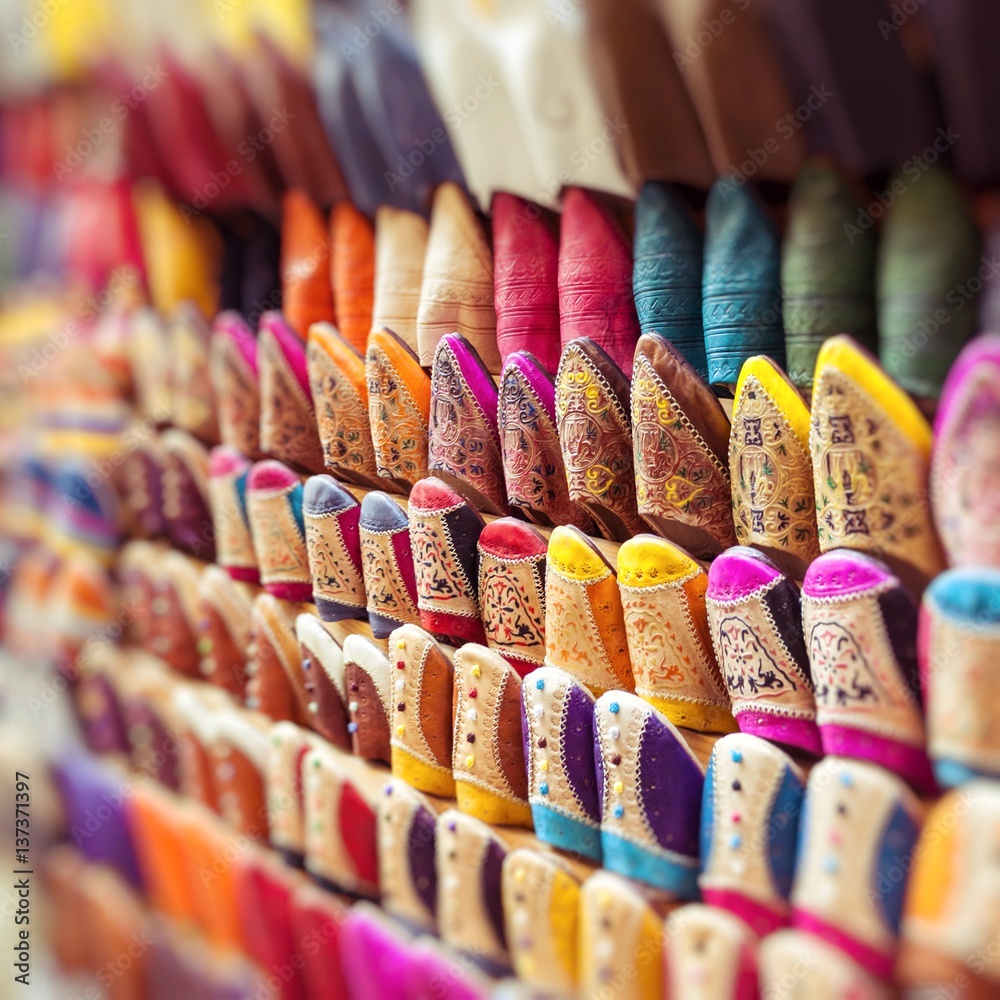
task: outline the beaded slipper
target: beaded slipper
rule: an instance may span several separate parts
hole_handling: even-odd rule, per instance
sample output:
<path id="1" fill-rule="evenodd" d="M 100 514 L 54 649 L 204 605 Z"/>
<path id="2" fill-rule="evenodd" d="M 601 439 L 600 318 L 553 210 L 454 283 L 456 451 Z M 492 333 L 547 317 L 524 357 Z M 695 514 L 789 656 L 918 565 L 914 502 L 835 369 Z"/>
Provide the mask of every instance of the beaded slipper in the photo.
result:
<path id="1" fill-rule="evenodd" d="M 246 668 L 249 679 L 245 688 L 245 706 L 276 720 L 287 720 L 304 726 L 308 717 L 306 707 L 310 699 L 302 687 L 301 657 L 295 633 L 294 618 L 302 606 L 279 600 L 266 592 L 255 597 L 252 610 L 252 636 Z"/>
<path id="2" fill-rule="evenodd" d="M 642 699 L 625 692 L 613 691 L 600 696 L 595 706 L 598 772 L 602 813 L 601 836 L 604 868 L 667 891 L 680 899 L 698 899 L 698 834 L 705 770 L 673 724 Z"/>
<path id="3" fill-rule="evenodd" d="M 343 646 L 344 672 L 350 719 L 348 726 L 354 754 L 367 760 L 380 761 L 387 764 L 391 763 L 390 736 L 390 719 L 395 716 L 393 698 L 393 671 L 385 654 L 378 644 L 360 635 L 352 634 L 345 638 Z"/>
<path id="4" fill-rule="evenodd" d="M 242 700 L 247 679 L 245 669 L 251 637 L 251 617 L 254 589 L 233 579 L 220 566 L 211 565 L 202 570 L 197 593 L 199 610 L 198 631 L 198 651 L 201 656 L 199 668 L 201 675 L 210 683 L 220 687 Z"/>
<path id="5" fill-rule="evenodd" d="M 391 755 L 393 774 L 420 791 L 447 798 L 455 797 L 455 783 L 452 771 L 453 749 L 452 730 L 453 724 L 454 674 L 451 658 L 453 651 L 438 644 L 432 636 L 414 624 L 406 624 L 395 630 L 389 637 L 389 660 L 393 667 L 392 696 Z"/>
<path id="6" fill-rule="evenodd" d="M 271 845 L 279 851 L 289 864 L 301 868 L 305 853 L 305 833 L 302 765 L 305 755 L 320 742 L 308 731 L 290 722 L 277 722 L 270 727 L 265 772 L 269 825 L 269 840 Z"/>
<path id="7" fill-rule="evenodd" d="M 307 707 L 309 725 L 329 742 L 340 749 L 350 752 L 352 743 L 348 727 L 350 719 L 348 709 L 349 697 L 342 649 L 318 617 L 309 613 L 298 614 L 295 623 L 295 632 L 299 647 L 304 692 L 310 698 Z"/>
<path id="8" fill-rule="evenodd" d="M 519 676 L 499 654 L 481 645 L 470 643 L 458 648 L 454 657 L 454 712 L 453 771 L 458 809 L 488 823 L 532 827 L 521 717 L 521 682 Z"/>
<path id="9" fill-rule="evenodd" d="M 782 930 L 761 941 L 759 952 L 760 983 L 763 995 L 776 1000 L 795 1000 L 806 995 L 812 1000 L 843 1000 L 846 996 L 856 1000 L 890 1000 L 892 992 L 847 955 L 845 951 L 811 934 L 796 930 Z"/>
<path id="10" fill-rule="evenodd" d="M 666 983 L 669 996 L 682 996 L 688 991 L 704 997 L 725 997 L 731 1000 L 756 1000 L 760 995 L 758 988 L 757 937 L 744 922 L 737 917 L 715 907 L 692 903 L 670 912 L 665 923 L 665 951 Z"/>

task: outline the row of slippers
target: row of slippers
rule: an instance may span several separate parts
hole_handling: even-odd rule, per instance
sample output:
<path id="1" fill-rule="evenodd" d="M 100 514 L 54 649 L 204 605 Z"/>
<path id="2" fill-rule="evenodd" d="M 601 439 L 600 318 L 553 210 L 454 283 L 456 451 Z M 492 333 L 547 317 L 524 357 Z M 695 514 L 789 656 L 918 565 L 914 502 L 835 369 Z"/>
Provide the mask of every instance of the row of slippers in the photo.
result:
<path id="1" fill-rule="evenodd" d="M 970 343 L 950 373 L 934 434 L 912 401 L 850 337 L 827 339 L 817 361 L 811 409 L 777 365 L 764 355 L 749 359 L 740 370 L 731 422 L 710 389 L 663 337 L 645 334 L 638 342 L 632 382 L 596 343 L 584 337 L 567 343 L 554 381 L 526 351 L 509 356 L 497 387 L 469 341 L 454 333 L 439 339 L 430 375 L 401 339 L 387 330 L 372 332 L 364 360 L 330 326 L 314 327 L 305 346 L 276 312 L 263 317 L 259 339 L 232 317 L 218 321 L 203 382 L 212 371 L 222 441 L 252 459 L 268 454 L 309 472 L 329 471 L 348 483 L 406 493 L 429 473 L 444 478 L 485 514 L 517 513 L 543 526 L 569 524 L 621 541 L 650 528 L 685 546 L 695 557 L 710 558 L 735 543 L 759 546 L 798 580 L 819 551 L 845 546 L 883 557 L 917 594 L 947 563 L 1000 564 L 1000 547 L 987 498 L 994 485 L 996 460 L 991 442 L 997 421 L 998 341 L 989 335 Z M 191 446 L 190 503 L 205 495 L 206 463 Z M 139 518 L 160 490 L 156 468 L 140 484 Z M 211 442 L 210 428 L 187 426 Z M 207 414 L 211 392 L 198 395 Z M 211 558 L 203 538 L 197 555 Z"/>
<path id="2" fill-rule="evenodd" d="M 275 723 L 220 700 L 223 696 L 179 679 L 141 654 L 106 650 L 88 664 L 88 698 L 119 698 L 126 723 L 114 742 L 107 739 L 110 716 L 92 717 L 88 736 L 102 750 L 126 750 L 139 773 L 165 779 L 195 802 L 176 799 L 157 784 L 132 785 L 127 808 L 107 822 L 119 834 L 77 838 L 100 861 L 127 855 L 132 842 L 163 912 L 177 915 L 178 880 L 169 878 L 193 852 L 196 872 L 238 838 L 272 844 L 327 889 L 378 900 L 401 927 L 366 909 L 370 935 L 404 951 L 410 933 L 435 933 L 492 975 L 512 969 L 536 990 L 569 991 L 577 984 L 599 989 L 621 973 L 621 956 L 650 952 L 623 996 L 661 996 L 664 955 L 669 980 L 680 971 L 718 989 L 711 996 L 756 997 L 758 968 L 764 981 L 797 963 L 831 978 L 820 996 L 883 996 L 901 944 L 963 966 L 970 954 L 982 955 L 975 972 L 1000 977 L 989 943 L 996 931 L 995 830 L 1000 819 L 997 785 L 979 780 L 945 796 L 928 814 L 903 782 L 874 765 L 829 756 L 806 775 L 790 757 L 768 742 L 748 734 L 728 734 L 714 747 L 706 773 L 671 724 L 633 696 L 614 692 L 589 705 L 597 731 L 599 786 L 588 788 L 551 753 L 531 770 L 532 796 L 566 832 L 574 820 L 556 813 L 552 800 L 594 801 L 602 813 L 603 872 L 478 819 L 438 796 L 420 794 L 396 772 L 364 763 L 289 722 Z M 562 713 L 567 744 L 587 723 L 573 679 L 547 667 L 532 675 L 524 693 L 534 723 Z M 95 779 L 90 757 L 61 763 L 72 828 L 81 830 L 122 785 L 122 777 Z M 231 893 L 234 864 L 207 866 L 218 877 L 201 881 L 201 892 Z M 231 824 L 225 834 L 205 822 L 206 805 Z M 468 666 L 470 672 L 486 662 L 487 651 L 468 646 Z M 593 735 L 587 732 L 575 760 L 591 755 Z M 636 782 L 634 791 L 620 789 L 614 774 Z M 699 896 L 707 905 L 672 906 Z"/>
<path id="3" fill-rule="evenodd" d="M 149 648 L 189 675 L 204 667 L 208 676 L 274 717 L 310 722 L 320 712 L 317 700 L 304 693 L 295 623 L 297 602 L 322 623 L 366 619 L 376 640 L 387 640 L 399 625 L 416 624 L 447 644 L 482 643 L 500 652 L 519 677 L 544 664 L 567 670 L 597 695 L 611 689 L 634 690 L 679 725 L 704 732 L 750 731 L 813 754 L 831 753 L 874 760 L 927 792 L 936 786 L 925 748 L 929 744 L 938 782 L 950 787 L 978 773 L 1000 775 L 1000 748 L 990 733 L 989 714 L 994 692 L 987 665 L 1000 643 L 999 572 L 992 568 L 962 567 L 940 574 L 924 593 L 921 614 L 899 575 L 872 556 L 843 547 L 815 556 L 801 588 L 761 551 L 740 545 L 727 549 L 707 569 L 672 542 L 644 533 L 622 544 L 612 560 L 575 526 L 557 526 L 547 541 L 537 529 L 509 517 L 486 521 L 458 492 L 436 477 L 418 481 L 406 504 L 378 490 L 358 497 L 327 474 L 305 479 L 271 459 L 254 464 L 222 445 L 211 454 L 208 481 L 220 566 L 203 572 L 175 551 L 158 562 L 150 542 L 132 543 L 121 556 L 122 579 L 132 587 L 131 606 L 150 607 L 153 592 L 171 583 L 182 626 L 154 638 Z M 246 683 L 250 621 L 276 638 L 275 668 Z M 215 652 L 205 660 L 196 652 L 199 641 Z M 385 690 L 383 710 L 392 719 L 391 695 Z"/>

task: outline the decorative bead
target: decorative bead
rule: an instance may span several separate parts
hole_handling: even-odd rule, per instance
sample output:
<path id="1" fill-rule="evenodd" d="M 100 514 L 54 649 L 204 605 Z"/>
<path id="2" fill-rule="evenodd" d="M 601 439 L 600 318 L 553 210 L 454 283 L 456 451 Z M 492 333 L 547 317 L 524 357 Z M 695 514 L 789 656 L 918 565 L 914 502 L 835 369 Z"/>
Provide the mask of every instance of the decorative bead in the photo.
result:
<path id="1" fill-rule="evenodd" d="M 405 682 L 401 679 L 396 682 L 395 687 L 396 691 L 403 691 L 405 687 Z"/>
<path id="2" fill-rule="evenodd" d="M 734 780 L 732 783 L 732 787 L 734 791 L 740 791 L 742 787 L 740 780 Z"/>
<path id="3" fill-rule="evenodd" d="M 352 734 L 357 732 L 358 726 L 356 722 L 349 722 L 347 726 L 347 731 Z"/>
<path id="4" fill-rule="evenodd" d="M 405 732 L 405 725 L 401 724 L 396 726 L 396 735 L 402 736 Z"/>
<path id="5" fill-rule="evenodd" d="M 823 870 L 828 874 L 836 874 L 839 870 L 840 865 L 838 860 L 834 857 L 828 855 L 823 861 Z"/>
<path id="6" fill-rule="evenodd" d="M 404 639 L 398 639 L 396 642 L 396 648 L 401 650 L 406 648 L 406 644 Z"/>
<path id="7" fill-rule="evenodd" d="M 310 657 L 307 656 L 302 658 L 302 667 L 303 671 L 307 671 L 311 670 L 312 666 L 312 662 Z"/>
<path id="8" fill-rule="evenodd" d="M 619 819 L 623 817 L 624 813 L 624 809 L 622 805 L 616 805 L 613 810 L 614 816 Z"/>
<path id="9" fill-rule="evenodd" d="M 622 758 L 620 754 L 616 754 L 611 757 L 611 762 L 614 767 L 620 765 Z"/>
<path id="10" fill-rule="evenodd" d="M 621 794 L 624 790 L 624 784 L 620 779 L 614 783 L 613 787 L 613 791 L 617 794 Z"/>
<path id="11" fill-rule="evenodd" d="M 741 763 L 743 758 L 742 757 L 742 752 L 736 748 L 731 751 L 731 758 L 734 763 Z"/>
<path id="12" fill-rule="evenodd" d="M 397 711 L 401 712 L 405 710 L 405 702 L 401 702 L 397 703 Z"/>
<path id="13" fill-rule="evenodd" d="M 853 775 L 848 772 L 845 772 L 840 775 L 840 781 L 843 787 L 847 788 L 851 788 L 854 783 Z"/>
<path id="14" fill-rule="evenodd" d="M 359 709 L 359 705 L 357 701 L 350 701 L 348 707 L 350 712 L 355 712 Z"/>
<path id="15" fill-rule="evenodd" d="M 468 697 L 471 699 L 475 699 L 478 694 L 476 687 L 471 687 L 468 693 Z"/>
<path id="16" fill-rule="evenodd" d="M 307 706 L 308 711 L 312 714 L 318 713 L 318 703 L 315 701 L 310 701 Z"/>
<path id="17" fill-rule="evenodd" d="M 476 721 L 477 717 L 477 711 L 473 708 L 469 708 L 466 713 L 466 718 L 472 722 Z"/>
<path id="18" fill-rule="evenodd" d="M 391 783 L 385 787 L 384 792 L 385 796 L 391 796 L 393 793 L 393 787 Z"/>
<path id="19" fill-rule="evenodd" d="M 321 768 L 322 764 L 321 760 L 317 758 L 312 761 L 313 770 L 317 770 Z"/>
<path id="20" fill-rule="evenodd" d="M 737 812 L 732 814 L 731 818 L 732 822 L 737 823 L 741 822 L 741 814 Z"/>
<path id="21" fill-rule="evenodd" d="M 350 691 L 355 692 L 359 691 L 359 686 L 358 682 L 352 682 L 350 685 Z"/>
<path id="22" fill-rule="evenodd" d="M 738 834 L 734 834 L 730 839 L 730 846 L 734 849 L 738 849 L 742 844 L 742 837 Z"/>
<path id="23" fill-rule="evenodd" d="M 542 705 L 535 705 L 532 709 L 533 716 L 537 719 L 541 718 L 544 710 Z"/>
<path id="24" fill-rule="evenodd" d="M 212 652 L 213 648 L 213 644 L 211 639 L 207 637 L 201 637 L 197 643 L 197 651 L 203 656 L 205 656 Z"/>
<path id="25" fill-rule="evenodd" d="M 405 661 L 401 660 L 397 660 L 396 665 L 397 669 L 402 670 L 406 669 L 405 668 Z"/>
<path id="26" fill-rule="evenodd" d="M 543 690 L 545 685 L 544 679 L 540 678 L 536 681 L 535 687 L 539 690 Z"/>
<path id="27" fill-rule="evenodd" d="M 615 726 L 609 728 L 608 733 L 609 738 L 616 741 L 620 738 L 620 729 Z"/>
<path id="28" fill-rule="evenodd" d="M 475 742 L 475 733 L 468 733 L 466 737 L 466 741 L 471 744 Z"/>
<path id="29" fill-rule="evenodd" d="M 609 706 L 609 711 L 613 714 L 618 714 L 620 710 L 619 703 L 615 702 L 611 702 Z"/>
<path id="30" fill-rule="evenodd" d="M 549 786 L 545 781 L 539 785 L 539 792 L 543 795 L 547 795 L 549 790 Z"/>
<path id="31" fill-rule="evenodd" d="M 547 746 L 547 740 L 544 736 L 538 739 L 538 747 L 544 750 Z"/>
<path id="32" fill-rule="evenodd" d="M 548 767 L 548 763 L 547 759 L 542 759 L 538 765 L 540 770 L 547 771 Z"/>
<path id="33" fill-rule="evenodd" d="M 481 669 L 478 665 L 474 665 L 471 669 L 470 673 L 474 677 L 478 678 L 481 674 Z"/>
<path id="34" fill-rule="evenodd" d="M 466 757 L 465 762 L 465 768 L 472 768 L 474 764 L 475 760 L 475 756 L 471 754 Z"/>

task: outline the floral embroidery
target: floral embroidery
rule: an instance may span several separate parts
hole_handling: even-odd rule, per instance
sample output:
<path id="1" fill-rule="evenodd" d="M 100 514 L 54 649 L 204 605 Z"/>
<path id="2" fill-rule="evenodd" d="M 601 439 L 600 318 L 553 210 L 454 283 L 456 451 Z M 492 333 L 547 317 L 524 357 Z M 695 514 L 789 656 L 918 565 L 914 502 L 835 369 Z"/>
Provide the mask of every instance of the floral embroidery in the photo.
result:
<path id="1" fill-rule="evenodd" d="M 537 666 L 543 665 L 545 652 L 545 598 L 541 568 L 545 562 L 545 555 L 532 559 L 504 560 L 480 551 L 479 593 L 488 645 Z"/>
<path id="2" fill-rule="evenodd" d="M 647 357 L 639 355 L 635 364 L 631 396 L 637 500 L 639 513 L 677 520 L 709 531 L 722 547 L 733 546 L 735 539 L 731 509 L 731 492 L 729 472 L 716 457 L 680 408 Z"/>
<path id="3" fill-rule="evenodd" d="M 370 423 L 378 473 L 382 477 L 412 486 L 427 475 L 427 458 L 428 436 L 426 422 L 398 372 L 394 368 L 383 350 L 374 344 L 369 347 L 366 359 Z"/>
<path id="4" fill-rule="evenodd" d="M 299 383 L 274 338 L 265 332 L 259 339 L 260 377 L 262 404 L 261 445 L 263 449 L 284 461 L 314 470 L 324 468 L 323 452 L 318 438 L 315 413 L 310 400 Z"/>
<path id="5" fill-rule="evenodd" d="M 366 604 L 365 593 L 360 571 L 349 554 L 336 516 L 328 517 L 316 517 L 305 514 L 305 534 L 314 595 L 330 601 L 356 608 L 364 608 Z"/>
<path id="6" fill-rule="evenodd" d="M 313 398 L 316 404 L 317 424 L 327 467 L 346 475 L 365 481 L 377 480 L 378 474 L 368 412 L 365 405 L 355 388 L 322 347 L 311 343 L 307 347 L 308 366 Z"/>
<path id="7" fill-rule="evenodd" d="M 376 614 L 400 623 L 420 623 L 414 599 L 396 559 L 394 539 L 402 535 L 409 545 L 409 529 L 405 527 L 394 533 L 369 531 L 362 527 L 360 533 L 364 585 L 367 593 L 367 607 L 370 614 Z"/>
<path id="8" fill-rule="evenodd" d="M 479 611 L 473 583 L 467 578 L 464 568 L 455 554 L 445 517 L 450 510 L 425 511 L 411 508 L 410 535 L 417 581 L 418 609 L 479 619 Z"/>
<path id="9" fill-rule="evenodd" d="M 217 336 L 214 340 L 210 355 L 210 364 L 220 427 L 223 441 L 247 456 L 253 458 L 260 454 L 260 399 L 257 378 L 236 346 L 225 337 Z"/>

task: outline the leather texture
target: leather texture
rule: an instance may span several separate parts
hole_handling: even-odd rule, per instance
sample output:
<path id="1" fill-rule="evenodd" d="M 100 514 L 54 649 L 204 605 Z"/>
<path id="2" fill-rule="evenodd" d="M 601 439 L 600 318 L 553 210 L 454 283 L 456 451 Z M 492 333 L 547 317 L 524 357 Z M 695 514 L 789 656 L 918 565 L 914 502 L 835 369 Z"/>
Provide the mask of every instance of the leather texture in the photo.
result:
<path id="1" fill-rule="evenodd" d="M 417 319 L 429 228 L 427 220 L 418 213 L 381 204 L 375 214 L 375 267 L 372 330 L 389 329 L 402 339 L 412 351 L 417 351 Z"/>
<path id="2" fill-rule="evenodd" d="M 335 322 L 334 302 L 330 279 L 330 249 L 328 225 L 324 213 L 304 191 L 290 190 L 284 196 L 282 202 L 282 237 L 281 260 L 282 286 L 282 309 L 291 328 L 304 340 L 311 325 L 318 321 Z"/>
<path id="3" fill-rule="evenodd" d="M 369 623 L 375 638 L 384 639 L 399 625 L 419 622 L 416 584 L 407 513 L 387 494 L 375 491 L 366 494 L 361 503 L 359 526 L 362 571 Z"/>
<path id="4" fill-rule="evenodd" d="M 390 722 L 396 715 L 393 699 L 393 672 L 386 655 L 379 645 L 359 634 L 351 634 L 345 638 L 343 646 L 344 670 L 350 720 L 348 725 L 354 754 L 366 760 L 390 764 Z"/>
<path id="5" fill-rule="evenodd" d="M 252 538 L 247 505 L 247 481 L 252 464 L 241 454 L 224 444 L 213 449 L 209 458 L 208 494 L 210 502 L 217 553 L 216 560 L 234 579 L 257 584 L 260 578 L 256 552 Z"/>
<path id="6" fill-rule="evenodd" d="M 304 692 L 309 698 L 306 708 L 310 727 L 339 749 L 350 751 L 352 743 L 348 729 L 349 720 L 347 683 L 342 649 L 320 618 L 310 612 L 296 616 L 295 631 L 299 649 Z"/>
<path id="7" fill-rule="evenodd" d="M 208 367 L 217 408 L 220 434 L 223 443 L 252 459 L 260 458 L 260 392 L 258 380 L 257 346 L 253 331 L 238 314 L 231 312 L 220 313 L 214 322 L 209 350 Z"/>
<path id="8" fill-rule="evenodd" d="M 330 261 L 332 290 L 336 307 L 337 328 L 346 341 L 360 352 L 366 348 L 368 335 L 372 327 L 375 257 L 374 229 L 370 221 L 351 202 L 343 201 L 333 205 L 330 216 Z"/>

